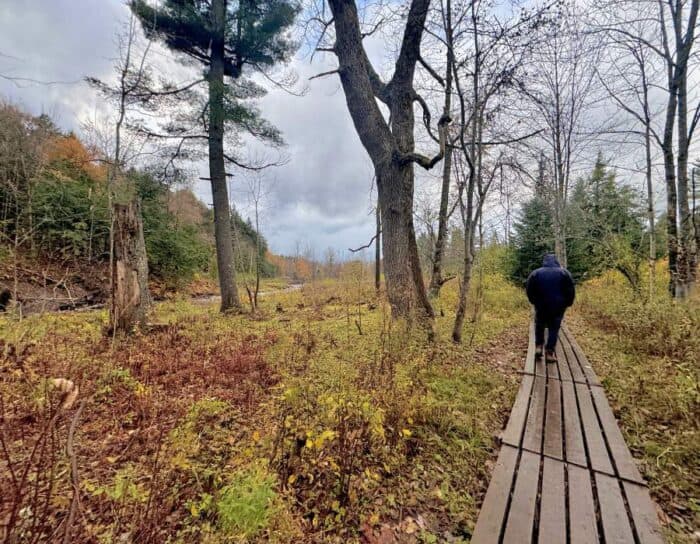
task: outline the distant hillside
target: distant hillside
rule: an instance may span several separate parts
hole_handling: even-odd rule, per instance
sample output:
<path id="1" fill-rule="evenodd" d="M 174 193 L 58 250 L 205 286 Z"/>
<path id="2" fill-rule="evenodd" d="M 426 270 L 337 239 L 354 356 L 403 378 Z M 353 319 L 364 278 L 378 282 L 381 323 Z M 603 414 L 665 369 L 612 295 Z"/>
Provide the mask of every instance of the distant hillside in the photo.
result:
<path id="1" fill-rule="evenodd" d="M 108 280 L 109 241 L 109 214 L 106 167 L 98 152 L 84 143 L 74 134 L 61 132 L 47 115 L 34 117 L 9 104 L 0 103 L 0 289 L 8 289 L 28 307 L 40 305 L 49 309 L 73 304 L 77 301 L 86 304 L 105 299 Z M 145 235 L 151 280 L 157 291 L 181 288 L 197 276 L 215 277 L 213 214 L 189 189 L 173 189 L 154 171 L 135 169 L 125 173 L 126 183 L 141 198 Z M 254 273 L 256 247 L 261 249 L 263 275 L 273 275 L 276 268 L 266 260 L 267 242 L 238 213 L 234 213 L 232 223 L 236 248 L 236 269 L 242 273 Z"/>

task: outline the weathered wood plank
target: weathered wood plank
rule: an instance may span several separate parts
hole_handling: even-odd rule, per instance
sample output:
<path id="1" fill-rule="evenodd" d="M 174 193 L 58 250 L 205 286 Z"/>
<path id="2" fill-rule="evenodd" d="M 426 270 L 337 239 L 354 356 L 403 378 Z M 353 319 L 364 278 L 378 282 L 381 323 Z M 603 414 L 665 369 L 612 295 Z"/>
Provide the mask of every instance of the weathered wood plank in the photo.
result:
<path id="1" fill-rule="evenodd" d="M 532 541 L 533 526 L 537 499 L 539 476 L 540 456 L 523 450 L 522 453 L 504 536 L 503 544 L 526 544 Z"/>
<path id="2" fill-rule="evenodd" d="M 535 361 L 535 375 L 543 377 L 546 377 L 547 373 L 545 359 L 543 355 L 542 357 L 536 358 Z"/>
<path id="3" fill-rule="evenodd" d="M 623 485 L 636 530 L 641 544 L 663 544 L 664 540 L 655 507 L 651 499 L 647 488 L 628 482 L 624 482 Z"/>
<path id="4" fill-rule="evenodd" d="M 615 474 L 613 469 L 593 405 L 591 398 L 589 386 L 582 384 L 575 384 L 577 394 L 583 428 L 585 439 L 588 449 L 590 464 L 593 469 L 611 475 Z"/>
<path id="5" fill-rule="evenodd" d="M 571 371 L 570 371 L 562 345 L 562 341 L 558 341 L 556 348 L 556 352 L 558 360 L 557 366 L 558 368 L 559 376 L 562 381 L 572 381 Z"/>
<path id="6" fill-rule="evenodd" d="M 563 333 L 560 337 L 560 342 L 564 352 L 573 381 L 579 383 L 586 383 L 586 379 L 582 369 L 579 364 L 578 360 L 574 354 L 572 347 Z"/>
<path id="7" fill-rule="evenodd" d="M 600 382 L 585 354 L 579 345 L 571 332 L 566 325 L 562 325 L 562 329 L 572 348 L 586 377 L 587 382 L 592 385 L 600 385 Z"/>
<path id="8" fill-rule="evenodd" d="M 599 542 L 593 494 L 589 470 L 572 465 L 568 465 L 567 469 L 568 477 L 569 513 L 570 540 L 571 544 L 591 544 Z"/>
<path id="9" fill-rule="evenodd" d="M 559 380 L 560 378 L 558 368 L 558 362 L 556 363 L 546 363 L 546 365 L 547 377 L 550 379 L 554 379 Z"/>
<path id="10" fill-rule="evenodd" d="M 534 377 L 530 375 L 524 375 L 518 392 L 505 430 L 502 436 L 502 442 L 516 447 L 520 446 L 526 419 L 527 417 L 530 398 L 534 381 Z"/>
<path id="11" fill-rule="evenodd" d="M 535 349 L 534 326 L 534 320 L 531 320 L 529 330 L 529 336 L 528 349 L 525 362 L 525 366 L 524 373 L 535 374 Z"/>
<path id="12" fill-rule="evenodd" d="M 543 468 L 538 542 L 542 544 L 566 543 L 566 509 L 564 463 L 544 457 Z"/>
<path id="13" fill-rule="evenodd" d="M 620 477 L 642 484 L 645 483 L 626 444 L 615 417 L 605 396 L 603 389 L 598 387 L 592 387 L 591 392 L 610 451 L 612 454 L 615 466 Z"/>
<path id="14" fill-rule="evenodd" d="M 564 419 L 564 425 L 566 444 L 566 450 L 565 454 L 567 462 L 584 466 L 588 466 L 585 450 L 583 434 L 577 406 L 576 395 L 573 382 L 562 382 L 562 392 Z"/>
<path id="15" fill-rule="evenodd" d="M 472 538 L 473 544 L 497 544 L 501 533 L 506 509 L 514 476 L 518 453 L 517 449 L 503 444 L 501 448 L 497 462 L 492 473 L 491 479 L 477 522 Z"/>
<path id="16" fill-rule="evenodd" d="M 563 460 L 562 422 L 561 381 L 554 379 L 549 379 L 547 383 L 547 391 L 546 412 L 545 427 L 544 454 L 558 459 Z"/>
<path id="17" fill-rule="evenodd" d="M 634 539 L 632 530 L 619 486 L 619 480 L 603 474 L 596 473 L 595 478 L 602 522 L 605 540 L 606 544 L 626 544 L 633 543 Z"/>
<path id="18" fill-rule="evenodd" d="M 539 376 L 535 376 L 530 404 L 522 444 L 523 448 L 537 453 L 541 453 L 545 407 L 545 400 L 546 378 Z"/>

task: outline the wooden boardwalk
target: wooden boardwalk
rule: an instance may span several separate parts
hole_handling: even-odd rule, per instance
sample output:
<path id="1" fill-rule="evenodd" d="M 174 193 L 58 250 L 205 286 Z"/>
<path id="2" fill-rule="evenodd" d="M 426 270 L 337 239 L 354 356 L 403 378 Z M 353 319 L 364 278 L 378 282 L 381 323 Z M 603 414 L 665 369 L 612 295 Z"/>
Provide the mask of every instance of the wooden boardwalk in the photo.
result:
<path id="1" fill-rule="evenodd" d="M 557 544 L 618 543 L 663 543 L 656 511 L 645 484 L 626 445 L 599 381 L 581 349 L 567 328 L 563 326 L 557 351 L 558 363 L 547 363 L 534 357 L 534 325 L 531 325 L 529 345 L 522 382 L 506 428 L 502 435 L 502 446 L 472 539 L 474 544 L 525 543 Z"/>

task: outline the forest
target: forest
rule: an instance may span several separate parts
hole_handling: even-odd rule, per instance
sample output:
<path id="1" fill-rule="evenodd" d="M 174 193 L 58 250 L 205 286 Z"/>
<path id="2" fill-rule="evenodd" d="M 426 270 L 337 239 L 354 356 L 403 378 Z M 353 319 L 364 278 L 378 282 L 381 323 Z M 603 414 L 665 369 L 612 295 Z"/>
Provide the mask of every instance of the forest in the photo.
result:
<path id="1" fill-rule="evenodd" d="M 700 290 L 697 285 L 700 241 L 700 151 L 693 136 L 700 117 L 699 0 L 106 0 L 97 10 L 86 0 L 59 0 L 30 7 L 9 0 L 0 17 L 0 167 L 0 543 L 444 543 L 597 542 L 690 544 L 700 542 Z M 558 306 L 544 299 L 569 280 L 576 299 Z M 558 274 L 544 294 L 533 285 L 550 272 Z"/>

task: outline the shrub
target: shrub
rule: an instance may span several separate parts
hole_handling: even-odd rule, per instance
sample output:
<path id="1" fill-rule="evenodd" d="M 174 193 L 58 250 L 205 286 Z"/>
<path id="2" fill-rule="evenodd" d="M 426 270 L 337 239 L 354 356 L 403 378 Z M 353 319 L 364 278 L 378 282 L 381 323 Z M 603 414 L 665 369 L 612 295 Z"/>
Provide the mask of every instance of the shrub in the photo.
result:
<path id="1" fill-rule="evenodd" d="M 275 491 L 276 479 L 266 470 L 262 466 L 256 465 L 238 471 L 233 477 L 230 483 L 221 489 L 216 504 L 218 525 L 222 530 L 242 538 L 249 538 L 259 533 L 267 527 L 274 512 Z"/>

